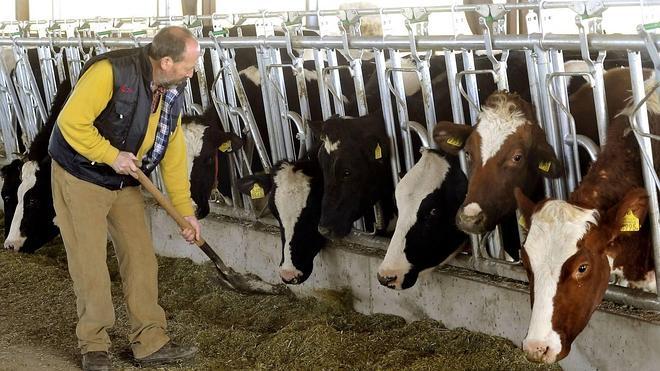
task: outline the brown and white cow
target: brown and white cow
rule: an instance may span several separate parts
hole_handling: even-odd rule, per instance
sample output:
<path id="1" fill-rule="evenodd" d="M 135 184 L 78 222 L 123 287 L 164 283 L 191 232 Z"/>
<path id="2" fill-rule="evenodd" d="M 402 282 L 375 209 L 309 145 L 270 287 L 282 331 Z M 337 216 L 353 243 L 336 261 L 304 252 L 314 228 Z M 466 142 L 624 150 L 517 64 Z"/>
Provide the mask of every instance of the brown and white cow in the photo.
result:
<path id="1" fill-rule="evenodd" d="M 611 273 L 619 277 L 620 284 L 653 292 L 656 288 L 649 224 L 645 222 L 648 209 L 648 198 L 643 186 L 640 152 L 634 136 L 629 127 L 628 115 L 622 114 L 613 121 L 608 130 L 607 143 L 582 182 L 571 195 L 568 202 L 559 200 L 546 200 L 534 205 L 518 188 L 515 192 L 518 205 L 530 228 L 522 250 L 522 258 L 530 284 L 532 314 L 527 336 L 523 342 L 523 349 L 531 361 L 550 363 L 563 359 L 569 352 L 573 341 L 584 328 L 604 295 Z M 656 93 L 649 107 L 651 132 L 660 132 L 660 99 Z"/>
<path id="2" fill-rule="evenodd" d="M 542 177 L 556 178 L 562 174 L 562 165 L 547 142 L 544 131 L 537 125 L 531 105 L 515 95 L 497 91 L 485 102 L 475 127 L 444 122 L 437 125 L 434 131 L 434 139 L 443 150 L 457 152 L 462 148 L 471 159 L 471 167 L 468 192 L 463 206 L 457 214 L 457 223 L 462 230 L 477 234 L 490 231 L 508 215 L 512 215 L 515 210 L 514 188 L 518 187 L 535 199 L 542 197 L 541 182 Z M 578 133 L 597 141 L 596 117 L 593 104 L 593 93 L 590 86 L 585 85 L 570 97 L 570 107 L 575 120 Z M 618 68 L 608 71 L 604 76 L 608 111 L 612 117 L 624 108 L 631 89 L 629 69 Z"/>

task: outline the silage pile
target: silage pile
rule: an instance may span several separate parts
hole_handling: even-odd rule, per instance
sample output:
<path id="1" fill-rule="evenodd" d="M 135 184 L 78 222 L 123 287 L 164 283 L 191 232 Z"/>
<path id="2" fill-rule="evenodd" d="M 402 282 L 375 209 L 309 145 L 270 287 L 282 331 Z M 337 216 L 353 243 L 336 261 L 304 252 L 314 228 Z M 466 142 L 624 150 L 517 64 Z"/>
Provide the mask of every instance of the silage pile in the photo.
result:
<path id="1" fill-rule="evenodd" d="M 507 340 L 461 329 L 449 330 L 436 321 L 428 320 L 407 324 L 399 317 L 388 315 L 362 315 L 348 309 L 349 294 L 327 295 L 328 300 L 282 296 L 245 295 L 225 290 L 218 286 L 216 272 L 211 265 L 196 265 L 184 259 L 159 258 L 161 303 L 168 315 L 170 331 L 178 342 L 197 345 L 202 353 L 193 361 L 179 365 L 179 369 L 198 370 L 239 369 L 325 370 L 329 369 L 490 370 L 552 370 L 560 368 L 531 364 L 526 361 L 520 349 Z M 75 299 L 66 267 L 66 257 L 59 240 L 31 256 L 0 250 L 0 346 L 39 347 L 76 365 L 80 361 L 75 339 Z M 117 368 L 132 369 L 126 336 L 129 331 L 121 291 L 121 285 L 114 256 L 109 253 L 109 259 L 118 324 L 110 332 L 113 342 L 113 362 Z"/>

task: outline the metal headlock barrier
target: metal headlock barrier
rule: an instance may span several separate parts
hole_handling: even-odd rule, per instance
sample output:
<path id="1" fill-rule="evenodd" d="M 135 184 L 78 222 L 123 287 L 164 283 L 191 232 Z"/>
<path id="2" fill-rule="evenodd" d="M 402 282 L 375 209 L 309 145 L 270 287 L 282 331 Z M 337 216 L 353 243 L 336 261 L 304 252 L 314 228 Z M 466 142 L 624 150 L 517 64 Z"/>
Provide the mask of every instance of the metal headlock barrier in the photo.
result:
<path id="1" fill-rule="evenodd" d="M 544 181 L 545 195 L 564 199 L 582 180 L 578 148 L 583 148 L 593 161 L 605 141 L 608 116 L 603 80 L 604 64 L 608 51 L 626 51 L 630 68 L 635 109 L 630 123 L 642 151 L 645 184 L 650 196 L 650 209 L 656 276 L 660 276 L 660 217 L 657 194 L 660 182 L 654 169 L 651 141 L 660 138 L 650 134 L 645 102 L 660 83 L 660 38 L 651 31 L 659 24 L 641 26 L 636 34 L 603 35 L 600 25 L 601 16 L 608 8 L 640 5 L 638 1 L 553 2 L 441 6 L 437 7 L 249 13 L 231 15 L 217 14 L 202 16 L 133 18 L 100 18 L 60 21 L 0 22 L 0 46 L 11 49 L 17 62 L 15 70 L 0 59 L 0 129 L 8 159 L 18 150 L 17 124 L 24 134 L 23 145 L 28 145 L 45 118 L 57 85 L 68 75 L 75 82 L 84 63 L 91 55 L 117 48 L 128 48 L 147 44 L 152 40 L 148 32 L 170 24 L 185 25 L 197 36 L 203 51 L 197 65 L 195 92 L 189 84 L 185 94 L 185 113 L 199 113 L 212 105 L 217 111 L 224 129 L 246 139 L 246 146 L 230 157 L 231 181 L 252 173 L 255 153 L 260 169 L 268 170 L 278 160 L 302 158 L 312 144 L 307 122 L 312 119 L 308 73 L 313 68 L 322 120 L 334 114 L 345 115 L 345 101 L 340 70 L 350 72 L 357 110 L 360 115 L 368 114 L 367 94 L 379 94 L 385 127 L 390 140 L 392 180 L 395 184 L 413 165 L 418 151 L 412 139 L 416 136 L 423 147 L 433 147 L 432 132 L 437 121 L 433 91 L 432 56 L 442 55 L 452 113 L 451 119 L 458 124 L 475 125 L 480 109 L 478 75 L 490 75 L 498 89 L 508 89 L 510 81 L 519 77 L 508 75 L 507 62 L 511 51 L 524 51 L 531 98 L 539 123 L 566 170 L 566 177 Z M 498 228 L 484 236 L 471 235 L 472 255 L 460 255 L 450 264 L 526 282 L 526 275 L 520 263 L 507 257 L 502 248 L 505 243 Z M 598 142 L 577 134 L 575 121 L 571 115 L 565 77 L 584 77 L 592 87 L 598 127 Z M 430 35 L 428 31 L 429 16 L 433 13 L 477 12 L 483 35 Z M 660 310 L 660 300 L 657 295 L 611 285 L 606 295 L 607 299 L 645 309 Z M 576 14 L 576 34 L 550 34 L 543 31 L 542 13 L 550 9 L 572 9 Z M 390 15 L 402 16 L 407 35 L 389 35 L 388 22 L 383 22 L 384 36 L 360 36 L 360 18 L 373 15 L 386 19 Z M 247 50 L 254 52 L 260 83 L 260 97 L 248 97 L 236 56 Z M 414 74 L 419 81 L 425 122 L 410 121 L 403 79 L 406 74 Z M 526 20 L 530 35 L 505 35 L 503 19 L 509 12 L 528 10 Z M 650 55 L 658 82 L 652 90 L 645 89 L 641 52 Z M 583 72 L 564 72 L 564 52 L 577 52 L 588 68 Z M 365 91 L 364 62 L 374 64 L 379 93 Z M 231 197 L 224 196 L 232 207 L 251 210 L 250 199 L 232 187 Z M 318 17 L 319 36 L 303 36 L 304 17 Z M 29 49 L 36 49 L 40 73 L 36 76 L 26 56 Z M 476 53 L 483 53 L 492 68 L 475 69 Z M 253 110 L 256 104 L 263 104 L 265 123 L 258 123 Z M 241 27 L 253 22 L 257 35 L 243 35 Z M 203 22 L 211 22 L 214 30 L 205 35 L 202 30 Z M 286 85 L 285 72 L 292 71 L 295 84 Z M 292 112 L 289 99 L 295 96 L 300 109 Z M 468 171 L 468 161 L 462 154 L 460 160 L 463 171 Z M 238 37 L 229 37 L 229 28 L 237 26 Z M 643 5 L 660 5 L 660 0 L 646 0 Z M 20 31 L 8 34 L 1 31 L 13 27 Z M 36 81 L 38 76 L 44 87 L 40 94 Z M 364 223 L 356 222 L 355 227 L 364 231 Z M 311 57 L 306 60 L 303 51 L 311 51 Z M 138 28 L 121 28 L 138 23 Z M 282 33 L 275 36 L 276 26 Z"/>

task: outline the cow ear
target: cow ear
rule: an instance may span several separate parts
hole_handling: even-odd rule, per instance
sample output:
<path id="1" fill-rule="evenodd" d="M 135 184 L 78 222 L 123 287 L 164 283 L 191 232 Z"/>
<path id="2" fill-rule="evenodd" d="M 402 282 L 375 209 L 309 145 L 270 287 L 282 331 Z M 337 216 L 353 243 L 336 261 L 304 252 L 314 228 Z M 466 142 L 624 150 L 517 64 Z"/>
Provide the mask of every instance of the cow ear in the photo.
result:
<path id="1" fill-rule="evenodd" d="M 272 183 L 271 176 L 267 174 L 256 174 L 243 177 L 237 180 L 237 187 L 240 192 L 248 196 L 254 200 L 264 198 L 270 191 L 272 187 Z"/>
<path id="2" fill-rule="evenodd" d="M 220 143 L 218 147 L 218 151 L 225 153 L 232 153 L 237 151 L 243 147 L 244 143 L 243 139 L 233 133 L 222 132 L 220 135 Z"/>
<path id="3" fill-rule="evenodd" d="M 644 188 L 633 188 L 627 193 L 621 201 L 607 211 L 606 217 L 608 220 L 606 227 L 608 232 L 608 241 L 610 242 L 623 235 L 628 235 L 639 232 L 645 221 L 648 211 L 648 194 Z"/>
<path id="4" fill-rule="evenodd" d="M 309 128 L 314 136 L 315 137 L 320 139 L 323 133 L 323 121 L 315 121 L 311 120 L 307 122 Z"/>
<path id="5" fill-rule="evenodd" d="M 558 178 L 563 175 L 563 167 L 556 155 L 554 150 L 543 137 L 542 140 L 538 140 L 534 149 L 535 156 L 534 154 L 532 164 L 541 175 L 548 178 Z"/>
<path id="6" fill-rule="evenodd" d="M 522 228 L 528 231 L 531 225 L 531 218 L 535 208 L 535 203 L 528 198 L 518 186 L 514 190 L 514 194 L 516 201 L 518 210 L 519 210 L 521 215 L 518 223 Z"/>
<path id="7" fill-rule="evenodd" d="M 437 123 L 433 131 L 433 138 L 435 142 L 441 150 L 449 154 L 458 155 L 459 151 L 463 149 L 468 138 L 474 130 L 471 126 L 467 125 L 457 124 L 446 121 L 442 121 Z"/>

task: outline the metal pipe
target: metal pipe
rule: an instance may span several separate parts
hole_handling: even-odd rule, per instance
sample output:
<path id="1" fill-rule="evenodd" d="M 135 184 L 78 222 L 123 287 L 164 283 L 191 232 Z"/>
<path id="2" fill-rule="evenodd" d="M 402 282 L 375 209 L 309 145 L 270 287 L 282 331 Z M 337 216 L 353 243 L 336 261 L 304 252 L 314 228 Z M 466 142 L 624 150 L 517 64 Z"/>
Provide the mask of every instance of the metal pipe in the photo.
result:
<path id="1" fill-rule="evenodd" d="M 374 58 L 376 66 L 376 70 L 379 86 L 379 91 L 382 108 L 383 117 L 387 134 L 389 139 L 390 159 L 390 164 L 392 172 L 393 184 L 398 184 L 399 178 L 401 171 L 399 160 L 400 156 L 397 144 L 396 129 L 394 118 L 393 109 L 391 103 L 391 97 L 386 82 L 387 76 L 386 69 L 387 69 L 383 50 L 374 50 Z"/>
<path id="2" fill-rule="evenodd" d="M 655 276 L 660 278 L 660 221 L 658 195 L 654 180 L 655 170 L 653 160 L 653 152 L 650 138 L 640 137 L 635 134 L 640 145 L 640 151 L 646 154 L 642 164 L 644 182 L 649 198 L 649 207 L 648 207 L 653 245 L 653 254 L 655 265 Z M 640 102 L 646 94 L 640 55 L 639 53 L 629 52 L 628 56 L 630 69 L 633 96 L 633 100 L 636 104 Z M 646 104 L 643 104 L 634 116 L 638 126 L 642 131 L 649 133 L 650 131 Z M 660 280 L 656 279 L 656 293 L 660 296 Z"/>
<path id="3" fill-rule="evenodd" d="M 430 146 L 429 137 L 427 131 L 425 127 L 419 123 L 415 121 L 406 121 L 402 125 L 409 127 L 411 131 L 415 133 L 419 138 L 422 144 L 422 148 L 431 148 Z"/>
<path id="4" fill-rule="evenodd" d="M 578 35 L 550 34 L 530 34 L 528 35 L 501 35 L 493 36 L 493 48 L 502 50 L 511 49 L 531 49 L 542 46 L 549 49 L 561 49 L 565 51 L 580 51 L 580 43 Z M 467 49 L 485 49 L 484 40 L 482 36 L 464 35 L 453 36 L 445 35 L 418 36 L 416 42 L 418 50 Z M 595 34 L 589 36 L 589 51 L 608 50 L 628 50 L 637 51 L 646 50 L 646 43 L 635 35 L 610 34 L 604 35 Z M 367 37 L 361 36 L 349 38 L 349 48 L 354 49 L 384 49 L 391 48 L 399 50 L 409 50 L 410 46 L 407 36 L 385 36 L 381 37 L 371 36 Z M 282 36 L 256 37 L 245 36 L 223 38 L 219 43 L 222 48 L 250 48 L 261 47 L 286 48 L 286 38 Z M 322 38 L 313 36 L 293 37 L 292 47 L 299 49 L 327 48 L 334 49 L 343 47 L 343 41 L 341 37 L 333 36 L 326 36 Z M 129 38 L 104 38 L 106 46 L 114 48 L 129 48 L 137 45 L 145 45 L 151 42 L 151 37 L 142 37 L 135 41 Z M 49 39 L 0 37 L 0 46 L 10 46 L 14 40 L 21 46 L 49 46 Z M 72 46 L 78 46 L 78 40 L 62 38 L 53 38 L 54 45 L 65 47 Z M 93 38 L 81 38 L 82 46 L 91 47 L 98 45 L 98 41 Z M 213 47 L 213 40 L 209 38 L 199 38 L 201 48 L 208 48 Z M 660 48 L 660 35 L 652 36 L 656 46 Z"/>
<path id="5" fill-rule="evenodd" d="M 577 140 L 577 145 L 583 148 L 587 153 L 589 157 L 592 162 L 596 160 L 600 151 L 599 147 L 593 140 L 586 136 L 579 134 L 575 136 Z M 573 137 L 569 135 L 564 138 L 564 143 L 568 145 L 572 146 L 574 142 Z"/>

